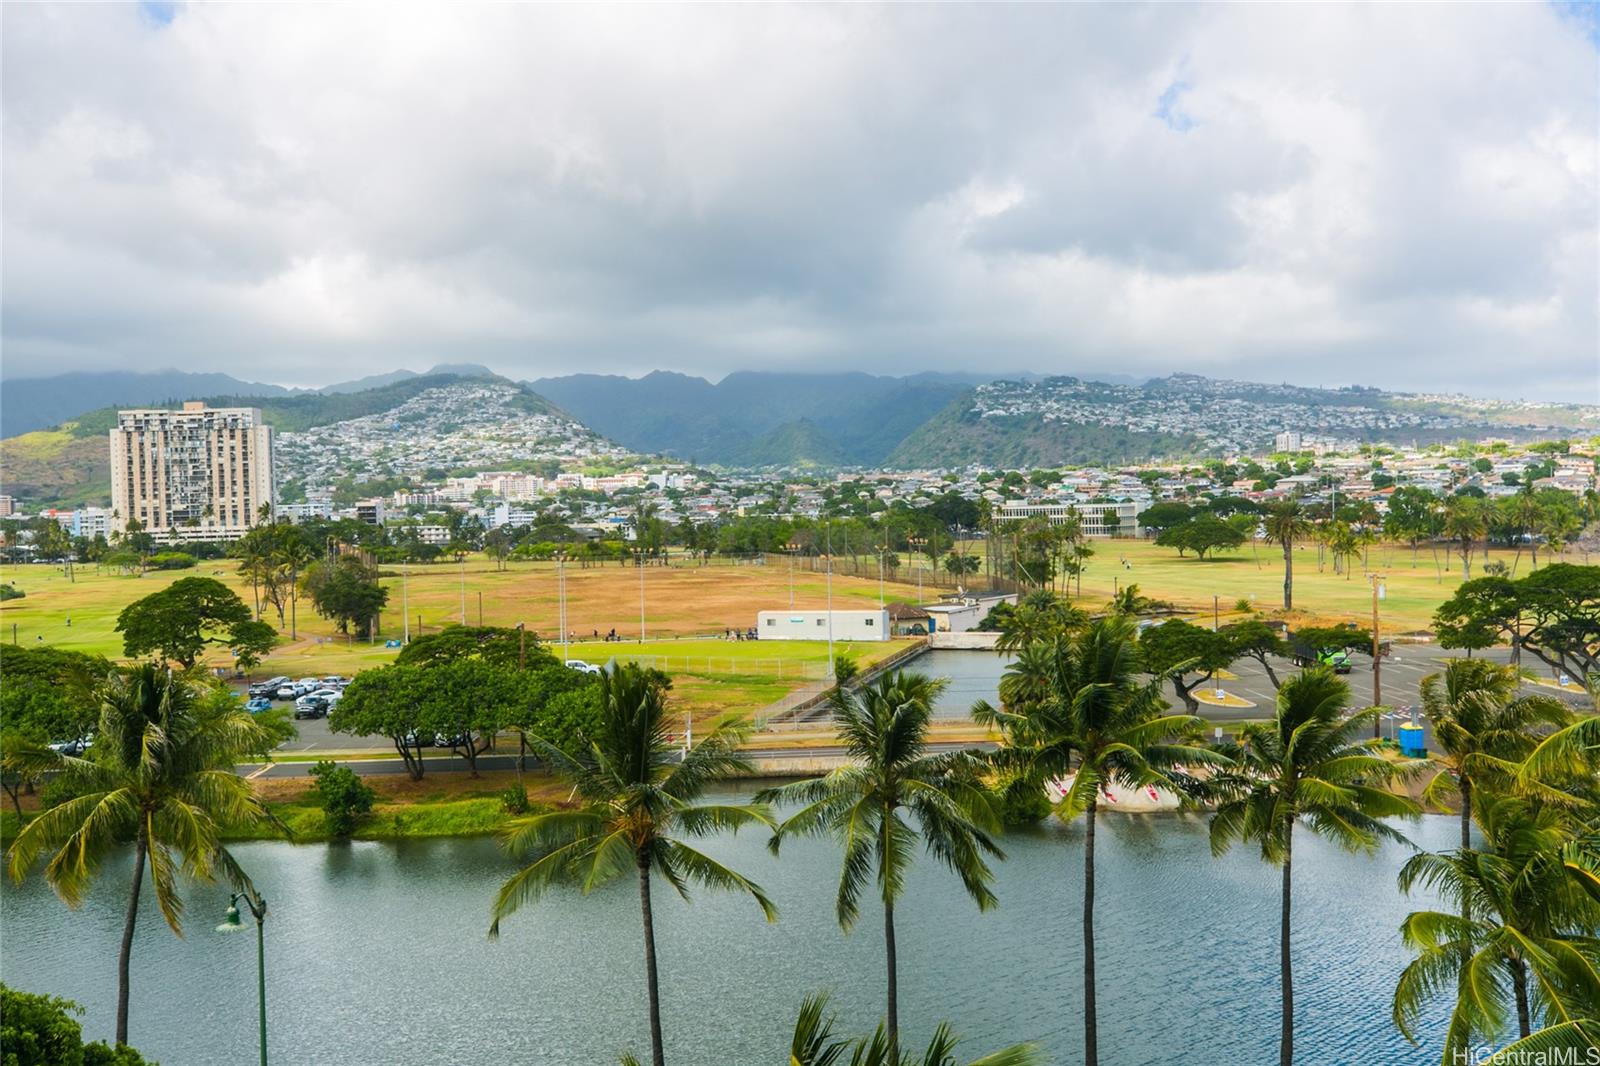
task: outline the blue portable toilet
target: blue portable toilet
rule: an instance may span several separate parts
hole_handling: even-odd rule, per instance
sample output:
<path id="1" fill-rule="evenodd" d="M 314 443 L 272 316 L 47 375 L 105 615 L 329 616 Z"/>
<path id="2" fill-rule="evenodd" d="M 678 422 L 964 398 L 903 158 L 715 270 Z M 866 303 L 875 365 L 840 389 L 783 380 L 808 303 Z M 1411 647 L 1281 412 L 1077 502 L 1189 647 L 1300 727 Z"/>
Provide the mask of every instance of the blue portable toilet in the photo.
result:
<path id="1" fill-rule="evenodd" d="M 1420 726 L 1407 724 L 1398 727 L 1398 738 L 1401 752 L 1404 756 L 1414 758 L 1425 758 L 1427 753 L 1424 741 L 1424 729 Z"/>

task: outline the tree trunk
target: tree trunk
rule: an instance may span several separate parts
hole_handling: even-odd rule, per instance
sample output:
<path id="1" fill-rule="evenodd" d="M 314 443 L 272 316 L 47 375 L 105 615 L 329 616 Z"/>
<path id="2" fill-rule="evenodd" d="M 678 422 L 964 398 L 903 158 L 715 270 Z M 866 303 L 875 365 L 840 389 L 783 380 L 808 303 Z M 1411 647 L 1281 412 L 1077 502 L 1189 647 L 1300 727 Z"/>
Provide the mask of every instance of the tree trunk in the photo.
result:
<path id="1" fill-rule="evenodd" d="M 1461 802 L 1460 819 L 1460 848 L 1464 851 L 1471 849 L 1471 782 L 1464 774 L 1459 781 L 1459 790 Z"/>
<path id="2" fill-rule="evenodd" d="M 1095 951 L 1094 928 L 1095 874 L 1095 827 L 1098 799 L 1092 797 L 1087 805 L 1086 816 L 1084 887 L 1082 918 L 1084 972 L 1084 1031 L 1085 1043 L 1084 1066 L 1098 1066 Z"/>
<path id="3" fill-rule="evenodd" d="M 1285 611 L 1292 610 L 1292 571 L 1293 567 L 1292 560 L 1292 541 L 1286 538 L 1283 545 L 1284 563 L 1283 603 Z"/>
<path id="4" fill-rule="evenodd" d="M 1173 677 L 1172 682 L 1175 690 L 1182 701 L 1187 711 L 1192 715 L 1197 715 L 1200 710 L 1199 702 L 1193 695 L 1194 690 L 1204 683 L 1205 679 L 1201 679 L 1190 685 L 1185 685 L 1179 677 Z"/>
<path id="5" fill-rule="evenodd" d="M 895 936 L 893 902 L 884 901 L 884 928 L 887 977 L 886 1022 L 890 1051 L 890 1062 L 899 1062 L 899 1042 L 897 982 L 897 956 Z"/>
<path id="6" fill-rule="evenodd" d="M 1281 689 L 1281 682 L 1274 670 L 1267 656 L 1263 654 L 1258 659 L 1265 671 L 1269 679 L 1275 690 Z"/>
<path id="7" fill-rule="evenodd" d="M 651 899 L 649 862 L 646 856 L 640 855 L 637 862 L 645 949 L 645 958 L 652 1066 L 664 1066 L 664 1050 L 660 1017 L 659 990 Z"/>
<path id="8" fill-rule="evenodd" d="M 1513 981 L 1520 1037 L 1525 1039 L 1531 1034 L 1531 1021 L 1527 983 L 1527 966 L 1522 960 L 1513 958 L 1509 963 Z"/>
<path id="9" fill-rule="evenodd" d="M 19 792 L 20 790 L 20 782 L 15 782 L 11 783 L 3 784 L 4 789 L 11 799 L 13 803 L 18 820 L 19 831 L 21 826 L 23 818 L 23 812 L 20 806 Z"/>
<path id="10" fill-rule="evenodd" d="M 1292 838 L 1293 826 L 1291 822 L 1286 834 L 1284 862 L 1282 868 L 1280 931 L 1280 974 L 1282 994 L 1279 1066 L 1291 1066 L 1293 1059 L 1293 987 L 1291 941 L 1291 898 Z"/>
<path id="11" fill-rule="evenodd" d="M 132 883 L 118 960 L 118 993 L 115 1032 L 115 1044 L 127 1045 L 128 1038 L 129 966 L 136 923 L 148 842 L 142 829 L 137 837 Z"/>

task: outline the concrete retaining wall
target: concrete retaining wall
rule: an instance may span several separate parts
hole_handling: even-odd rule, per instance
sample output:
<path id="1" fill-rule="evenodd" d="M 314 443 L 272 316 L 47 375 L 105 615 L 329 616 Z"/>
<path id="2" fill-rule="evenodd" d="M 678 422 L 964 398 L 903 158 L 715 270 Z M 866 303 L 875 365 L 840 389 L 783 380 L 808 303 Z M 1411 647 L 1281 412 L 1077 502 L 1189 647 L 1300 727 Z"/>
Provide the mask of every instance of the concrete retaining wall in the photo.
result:
<path id="1" fill-rule="evenodd" d="M 999 632 L 987 632 L 968 631 L 959 633 L 935 632 L 928 637 L 928 648 L 933 649 L 960 650 L 993 650 L 1000 636 Z"/>

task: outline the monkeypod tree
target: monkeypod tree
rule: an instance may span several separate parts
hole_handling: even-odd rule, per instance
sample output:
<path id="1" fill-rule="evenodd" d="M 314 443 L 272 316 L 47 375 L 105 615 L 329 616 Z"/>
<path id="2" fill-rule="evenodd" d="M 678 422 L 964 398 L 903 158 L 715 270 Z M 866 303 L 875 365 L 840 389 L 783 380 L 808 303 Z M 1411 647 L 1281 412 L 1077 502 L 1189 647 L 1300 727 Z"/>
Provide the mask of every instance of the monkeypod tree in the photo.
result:
<path id="1" fill-rule="evenodd" d="M 123 634 L 124 654 L 134 658 L 152 654 L 190 669 L 209 646 L 226 646 L 233 652 L 242 668 L 255 665 L 272 649 L 277 633 L 266 623 L 253 620 L 251 612 L 238 595 L 221 582 L 211 578 L 191 577 L 180 579 L 164 589 L 129 604 L 119 615 L 114 629 Z"/>

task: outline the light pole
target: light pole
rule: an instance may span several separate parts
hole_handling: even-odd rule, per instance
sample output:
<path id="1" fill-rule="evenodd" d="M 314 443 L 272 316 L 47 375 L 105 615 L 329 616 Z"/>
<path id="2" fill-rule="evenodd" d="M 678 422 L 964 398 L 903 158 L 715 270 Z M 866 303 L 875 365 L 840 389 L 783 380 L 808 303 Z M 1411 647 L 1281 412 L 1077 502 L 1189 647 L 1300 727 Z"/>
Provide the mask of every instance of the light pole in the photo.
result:
<path id="1" fill-rule="evenodd" d="M 912 554 L 914 563 L 917 555 L 928 543 L 927 538 L 919 536 L 912 536 L 907 538 L 908 548 Z M 919 604 L 923 597 L 922 588 L 922 567 L 916 567 L 918 591 L 917 596 Z"/>
<path id="2" fill-rule="evenodd" d="M 402 605 L 403 627 L 403 644 L 409 644 L 410 635 L 407 579 L 408 567 L 402 564 Z"/>
<path id="3" fill-rule="evenodd" d="M 558 618 L 559 634 L 562 647 L 563 662 L 567 662 L 569 653 L 566 614 L 564 563 L 566 554 L 564 549 L 557 549 L 554 556 L 557 562 L 558 608 Z"/>
<path id="4" fill-rule="evenodd" d="M 646 638 L 645 575 L 644 549 L 641 545 L 637 553 L 639 574 L 640 616 L 639 641 L 642 645 Z"/>
<path id="5" fill-rule="evenodd" d="M 834 640 L 833 635 L 832 582 L 833 562 L 831 554 L 824 554 L 823 558 L 826 562 L 827 612 L 827 634 L 829 677 L 835 676 Z"/>
<path id="6" fill-rule="evenodd" d="M 800 546 L 797 542 L 791 541 L 786 544 L 786 548 L 789 559 L 789 608 L 792 613 L 794 609 L 795 600 L 794 569 L 795 555 Z"/>
<path id="7" fill-rule="evenodd" d="M 267 1039 L 266 990 L 264 972 L 264 921 L 267 911 L 265 899 L 251 887 L 243 892 L 233 893 L 222 924 L 216 927 L 219 933 L 241 932 L 244 928 L 238 905 L 241 900 L 245 902 L 255 920 L 257 936 L 259 1031 L 259 1059 L 261 1066 L 266 1066 L 268 1060 Z"/>
<path id="8" fill-rule="evenodd" d="M 1367 576 L 1372 586 L 1372 668 L 1373 672 L 1372 687 L 1372 700 L 1374 708 L 1381 705 L 1381 664 L 1379 622 L 1379 601 L 1385 597 L 1386 589 L 1384 575 L 1372 573 Z M 1375 738 L 1381 738 L 1381 715 L 1375 718 Z"/>

